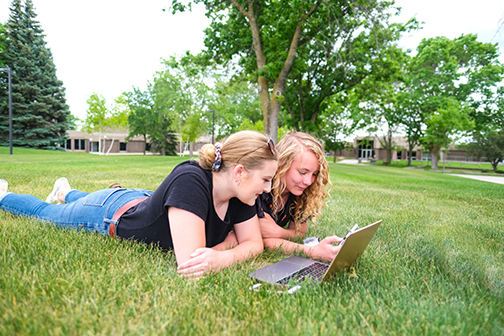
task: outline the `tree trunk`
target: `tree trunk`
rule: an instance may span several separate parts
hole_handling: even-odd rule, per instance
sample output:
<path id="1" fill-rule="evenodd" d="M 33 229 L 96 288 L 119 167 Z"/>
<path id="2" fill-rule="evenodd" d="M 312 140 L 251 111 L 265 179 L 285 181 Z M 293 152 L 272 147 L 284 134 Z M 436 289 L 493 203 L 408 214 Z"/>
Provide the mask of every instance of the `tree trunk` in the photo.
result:
<path id="1" fill-rule="evenodd" d="M 263 133 L 268 136 L 276 143 L 278 136 L 278 122 L 281 103 L 278 101 L 277 97 L 282 95 L 286 86 L 286 81 L 292 65 L 297 54 L 297 50 L 301 36 L 302 28 L 303 23 L 314 13 L 321 4 L 322 0 L 318 0 L 308 13 L 303 13 L 298 21 L 284 65 L 274 85 L 271 99 L 267 79 L 259 74 L 258 81 L 258 90 L 263 112 Z M 252 34 L 253 40 L 253 48 L 256 55 L 257 69 L 261 72 L 267 64 L 265 56 L 259 27 L 253 5 L 254 0 L 247 0 L 248 6 L 248 11 L 239 4 L 237 0 L 231 0 L 231 2 L 248 20 Z"/>
<path id="2" fill-rule="evenodd" d="M 391 128 L 389 126 L 389 131 L 388 131 L 386 152 L 387 158 L 387 163 L 390 164 L 391 164 L 392 158 L 392 153 L 393 137 L 393 133 Z"/>
<path id="3" fill-rule="evenodd" d="M 408 152 L 408 167 L 412 166 L 411 165 L 411 159 L 414 146 L 415 145 L 409 142 L 408 145 L 409 145 Z"/>
<path id="4" fill-rule="evenodd" d="M 255 14 L 253 10 L 253 0 L 248 0 L 248 6 L 249 10 L 247 12 L 236 0 L 232 0 L 233 5 L 248 19 L 253 39 L 253 48 L 256 55 L 257 68 L 259 71 L 264 70 L 266 63 L 263 47 L 260 34 L 260 30 L 256 20 Z M 269 120 L 270 110 L 270 99 L 267 80 L 264 76 L 258 75 L 258 91 L 262 109 L 263 111 L 263 133 L 267 135 L 270 128 Z"/>
<path id="5" fill-rule="evenodd" d="M 438 157 L 441 147 L 440 145 L 435 145 L 431 150 L 431 169 L 438 169 Z"/>
<path id="6" fill-rule="evenodd" d="M 277 97 L 282 95 L 284 90 L 285 90 L 287 78 L 297 53 L 297 49 L 301 35 L 302 24 L 302 20 L 299 20 L 294 35 L 292 39 L 287 58 L 281 71 L 275 83 L 270 103 L 269 114 L 269 120 L 268 125 L 269 129 L 267 134 L 276 144 L 278 137 L 278 123 L 281 104 Z"/>
<path id="7" fill-rule="evenodd" d="M 497 172 L 499 161 L 499 159 L 493 159 L 495 160 L 491 160 L 491 164 L 494 172 Z"/>
<path id="8" fill-rule="evenodd" d="M 269 131 L 264 133 L 273 140 L 275 144 L 277 143 L 278 135 L 278 123 L 280 108 L 281 106 L 279 102 L 277 102 L 276 97 L 274 101 L 272 99 L 271 103 L 274 103 L 272 108 L 269 113 Z"/>
<path id="9" fill-rule="evenodd" d="M 195 143 L 193 140 L 191 143 L 190 141 L 189 150 L 189 155 L 190 159 L 192 159 L 194 155 L 193 153 L 194 151 Z"/>
<path id="10" fill-rule="evenodd" d="M 380 143 L 386 150 L 386 163 L 390 165 L 392 158 L 392 132 L 390 128 L 387 134 L 388 135 L 383 136 L 383 141 L 376 133 L 376 137 Z"/>

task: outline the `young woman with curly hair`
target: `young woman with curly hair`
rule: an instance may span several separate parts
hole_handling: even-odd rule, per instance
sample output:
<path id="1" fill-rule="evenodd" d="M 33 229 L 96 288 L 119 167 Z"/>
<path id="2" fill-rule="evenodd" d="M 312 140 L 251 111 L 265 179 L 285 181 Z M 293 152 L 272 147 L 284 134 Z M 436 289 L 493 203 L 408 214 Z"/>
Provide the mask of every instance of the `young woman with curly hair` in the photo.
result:
<path id="1" fill-rule="evenodd" d="M 302 251 L 310 257 L 327 261 L 332 261 L 334 257 L 339 251 L 339 247 L 332 244 L 343 240 L 339 237 L 335 236 L 327 237 L 315 246 L 311 246 L 294 243 L 290 239 L 303 236 L 307 230 L 307 221 L 321 216 L 321 211 L 324 206 L 324 200 L 329 195 L 325 185 L 330 184 L 328 164 L 325 158 L 325 153 L 321 144 L 313 137 L 306 133 L 291 131 L 277 144 L 278 167 L 274 178 L 271 192 L 260 195 L 258 199 L 258 214 L 263 240 L 266 247 L 272 249 L 281 248 L 289 253 L 297 251 Z"/>

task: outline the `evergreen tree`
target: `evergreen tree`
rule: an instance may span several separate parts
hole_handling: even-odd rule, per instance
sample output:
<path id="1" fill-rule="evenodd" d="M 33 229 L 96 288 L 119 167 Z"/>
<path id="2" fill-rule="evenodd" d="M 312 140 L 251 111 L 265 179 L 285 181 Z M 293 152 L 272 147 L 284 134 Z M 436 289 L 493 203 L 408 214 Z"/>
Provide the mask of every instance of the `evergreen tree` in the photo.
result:
<path id="1" fill-rule="evenodd" d="M 8 126 L 8 72 L 0 72 L 0 145 L 9 139 Z M 5 58 L 4 60 L 5 48 L 5 28 L 0 22 L 0 68 L 4 68 Z M 4 117 L 3 111 L 5 107 L 7 113 Z M 5 125 L 1 124 L 3 120 L 7 123 Z M 7 126 L 3 128 L 2 126 Z"/>
<path id="2" fill-rule="evenodd" d="M 5 25 L 6 31 L 6 50 L 4 54 L 5 65 L 11 68 L 12 74 L 13 131 L 13 144 L 17 146 L 50 149 L 55 149 L 65 140 L 69 122 L 70 111 L 65 98 L 65 91 L 62 81 L 58 80 L 52 54 L 50 50 L 46 45 L 42 28 L 36 18 L 32 0 L 25 0 L 23 5 L 22 0 L 13 0 L 10 9 L 11 13 L 9 19 Z M 8 107 L 3 98 L 0 113 L 0 144 L 6 144 L 8 133 Z"/>
<path id="3" fill-rule="evenodd" d="M 4 65 L 4 59 L 3 55 L 5 50 L 5 28 L 1 22 L 0 25 L 0 67 L 3 67 Z"/>

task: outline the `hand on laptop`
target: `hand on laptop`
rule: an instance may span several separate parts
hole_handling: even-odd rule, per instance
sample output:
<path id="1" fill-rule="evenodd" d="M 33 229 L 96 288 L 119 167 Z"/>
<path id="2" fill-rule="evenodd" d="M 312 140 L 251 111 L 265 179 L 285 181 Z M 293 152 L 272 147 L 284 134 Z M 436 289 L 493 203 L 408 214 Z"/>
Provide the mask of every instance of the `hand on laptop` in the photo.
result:
<path id="1" fill-rule="evenodd" d="M 335 246 L 332 244 L 341 242 L 343 239 L 337 236 L 330 236 L 325 238 L 312 248 L 309 254 L 311 258 L 319 259 L 330 262 L 332 261 L 341 248 L 341 246 Z"/>

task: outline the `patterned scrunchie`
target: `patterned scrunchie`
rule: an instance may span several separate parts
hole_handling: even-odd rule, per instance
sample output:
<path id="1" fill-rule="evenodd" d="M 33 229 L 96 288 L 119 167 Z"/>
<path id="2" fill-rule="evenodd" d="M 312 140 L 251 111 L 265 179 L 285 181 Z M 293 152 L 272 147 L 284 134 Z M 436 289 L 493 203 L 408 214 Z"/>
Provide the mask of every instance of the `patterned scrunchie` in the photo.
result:
<path id="1" fill-rule="evenodd" d="M 222 159 L 221 150 L 222 146 L 220 142 L 216 142 L 214 146 L 216 147 L 215 156 L 215 161 L 212 167 L 212 171 L 216 171 L 215 172 L 219 171 L 222 163 Z"/>

